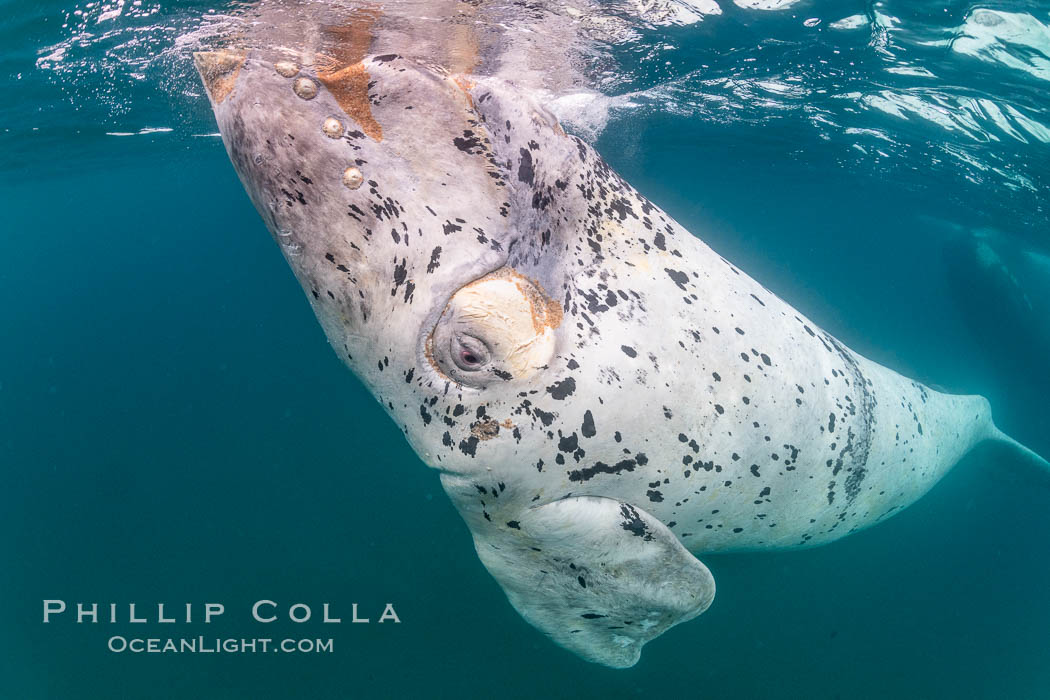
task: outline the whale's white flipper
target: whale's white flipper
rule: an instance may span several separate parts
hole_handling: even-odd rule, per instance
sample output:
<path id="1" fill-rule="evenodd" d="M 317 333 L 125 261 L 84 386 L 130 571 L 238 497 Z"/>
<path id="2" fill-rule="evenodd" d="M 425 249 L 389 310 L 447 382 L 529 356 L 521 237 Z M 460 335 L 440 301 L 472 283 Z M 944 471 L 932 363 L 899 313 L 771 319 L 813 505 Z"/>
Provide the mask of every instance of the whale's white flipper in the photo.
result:
<path id="1" fill-rule="evenodd" d="M 640 508 L 608 498 L 576 496 L 527 510 L 521 519 L 499 537 L 489 537 L 491 531 L 475 535 L 476 548 L 483 563 L 503 587 L 512 605 L 529 621 L 561 645 L 591 661 L 614 667 L 628 667 L 637 662 L 643 645 L 677 623 L 691 619 L 710 607 L 715 591 L 714 579 L 706 566 L 689 553 L 667 527 Z"/>

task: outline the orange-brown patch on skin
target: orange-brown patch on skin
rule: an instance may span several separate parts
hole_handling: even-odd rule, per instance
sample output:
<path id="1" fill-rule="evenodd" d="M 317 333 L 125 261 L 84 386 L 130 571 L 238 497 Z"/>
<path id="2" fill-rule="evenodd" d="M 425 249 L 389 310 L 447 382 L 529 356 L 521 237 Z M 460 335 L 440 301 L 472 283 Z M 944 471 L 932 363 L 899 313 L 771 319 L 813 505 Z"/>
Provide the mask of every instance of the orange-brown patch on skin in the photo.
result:
<path id="1" fill-rule="evenodd" d="M 318 71 L 317 75 L 322 84 L 328 89 L 343 110 L 359 127 L 367 136 L 378 142 L 382 140 L 382 127 L 372 114 L 368 92 L 369 74 L 361 62 L 332 72 Z"/>
<path id="2" fill-rule="evenodd" d="M 208 52 L 198 52 L 194 54 L 194 61 L 207 91 L 212 100 L 217 104 L 221 103 L 232 93 L 237 79 L 246 59 L 246 53 L 242 51 L 230 50 Z"/>
<path id="3" fill-rule="evenodd" d="M 546 318 L 547 324 L 550 328 L 555 329 L 559 327 L 563 319 L 563 310 L 561 304 L 557 301 L 553 299 L 548 299 L 546 311 Z"/>
<path id="4" fill-rule="evenodd" d="M 426 340 L 424 350 L 424 356 L 431 368 L 441 376 L 445 376 L 444 373 L 434 358 L 433 353 L 433 337 L 434 329 L 432 329 Z"/>
<path id="5" fill-rule="evenodd" d="M 455 24 L 449 44 L 448 63 L 448 68 L 451 73 L 469 74 L 474 72 L 478 64 L 479 48 L 479 41 L 474 29 L 474 25 L 476 10 L 476 3 L 461 2 L 456 10 L 457 14 L 453 21 Z"/>
<path id="6" fill-rule="evenodd" d="M 539 283 L 512 270 L 511 271 L 516 278 L 515 282 L 529 302 L 534 330 L 539 334 L 546 328 L 556 329 L 561 324 L 563 312 L 560 303 L 546 295 Z"/>
<path id="7" fill-rule="evenodd" d="M 557 329 L 563 320 L 563 309 L 558 301 L 547 296 L 541 285 L 535 280 L 529 278 L 508 267 L 503 267 L 464 286 L 463 290 L 490 279 L 505 279 L 514 282 L 521 293 L 529 302 L 533 328 L 537 334 L 541 334 L 546 328 Z"/>
<path id="8" fill-rule="evenodd" d="M 475 105 L 470 90 L 476 86 L 476 82 L 462 75 L 455 75 L 452 79 L 455 84 L 459 87 L 466 97 L 468 101 L 471 110 L 475 110 Z"/>
<path id="9" fill-rule="evenodd" d="M 499 424 L 505 428 L 510 429 L 514 428 L 514 424 L 512 423 L 511 419 L 507 418 Z"/>
<path id="10" fill-rule="evenodd" d="M 380 15 L 379 10 L 367 9 L 358 13 L 358 19 L 344 26 L 327 26 L 321 29 L 326 53 L 316 55 L 317 78 L 333 96 L 345 113 L 356 122 L 362 132 L 377 142 L 382 140 L 382 127 L 373 116 L 368 93 L 369 75 L 362 62 L 372 43 L 372 28 Z"/>

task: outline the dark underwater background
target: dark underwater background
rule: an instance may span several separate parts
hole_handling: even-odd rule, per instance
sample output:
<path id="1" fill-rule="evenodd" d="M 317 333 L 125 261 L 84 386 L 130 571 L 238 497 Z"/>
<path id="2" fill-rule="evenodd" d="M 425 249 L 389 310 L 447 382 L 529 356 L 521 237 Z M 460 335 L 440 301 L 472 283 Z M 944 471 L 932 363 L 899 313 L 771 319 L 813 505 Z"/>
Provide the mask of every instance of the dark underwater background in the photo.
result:
<path id="1" fill-rule="evenodd" d="M 588 664 L 552 644 L 519 617 L 477 559 L 468 532 L 441 488 L 370 395 L 338 361 L 230 165 L 178 37 L 219 5 L 200 3 L 120 5 L 118 15 L 99 21 L 109 4 L 6 1 L 0 7 L 0 428 L 0 698 L 392 698 L 396 697 L 939 698 L 1050 698 L 1050 488 L 1004 448 L 983 447 L 966 458 L 925 498 L 884 524 L 815 550 L 702 557 L 719 584 L 712 609 L 647 645 L 637 667 L 618 671 Z M 722 1 L 723 14 L 690 26 L 647 28 L 617 52 L 625 70 L 603 88 L 631 103 L 613 109 L 595 144 L 613 167 L 696 235 L 862 354 L 945 390 L 989 396 L 1000 427 L 1043 455 L 1050 455 L 1050 249 L 1050 4 L 1045 2 L 802 2 L 779 12 L 747 12 Z M 114 654 L 105 649 L 112 636 L 334 638 L 332 654 Z M 227 613 L 211 624 L 72 624 L 69 615 L 42 625 L 42 600 L 150 605 L 223 602 Z M 262 598 L 288 605 L 331 603 L 342 625 L 252 622 L 249 607 Z M 859 14 L 867 26 L 833 30 L 832 22 Z M 980 48 L 964 50 L 981 27 L 995 35 Z M 389 601 L 402 623 L 374 623 Z M 348 624 L 352 602 L 373 624 Z"/>

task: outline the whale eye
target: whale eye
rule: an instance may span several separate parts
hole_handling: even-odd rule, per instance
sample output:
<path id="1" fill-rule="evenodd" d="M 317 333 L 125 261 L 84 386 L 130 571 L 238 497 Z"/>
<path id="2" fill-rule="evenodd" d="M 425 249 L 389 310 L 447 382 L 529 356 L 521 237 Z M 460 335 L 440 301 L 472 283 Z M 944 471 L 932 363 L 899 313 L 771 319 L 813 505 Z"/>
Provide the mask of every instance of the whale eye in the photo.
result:
<path id="1" fill-rule="evenodd" d="M 474 337 L 464 334 L 457 334 L 452 338 L 451 349 L 451 354 L 453 361 L 461 370 L 469 372 L 479 370 L 489 363 L 490 353 L 482 341 Z"/>
<path id="2" fill-rule="evenodd" d="M 546 368 L 555 351 L 555 330 L 561 319 L 561 306 L 544 295 L 538 285 L 509 268 L 502 268 L 462 287 L 451 296 L 426 340 L 426 354 L 431 366 L 440 374 L 466 387 L 481 389 L 509 381 L 526 381 Z"/>

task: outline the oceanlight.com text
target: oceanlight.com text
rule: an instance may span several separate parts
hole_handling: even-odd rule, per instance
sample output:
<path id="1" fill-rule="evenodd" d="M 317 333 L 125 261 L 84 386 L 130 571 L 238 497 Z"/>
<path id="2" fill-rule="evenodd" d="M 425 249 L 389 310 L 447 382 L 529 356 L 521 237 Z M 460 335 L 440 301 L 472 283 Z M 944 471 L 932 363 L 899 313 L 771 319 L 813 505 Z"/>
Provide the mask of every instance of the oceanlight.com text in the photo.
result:
<path id="1" fill-rule="evenodd" d="M 174 654 L 189 653 L 219 654 L 257 653 L 334 653 L 334 642 L 332 638 L 322 639 L 307 639 L 309 638 L 275 640 L 271 638 L 211 638 L 203 636 L 187 638 L 130 638 L 116 635 L 109 638 L 107 645 L 108 651 L 116 653 L 170 653 Z"/>

